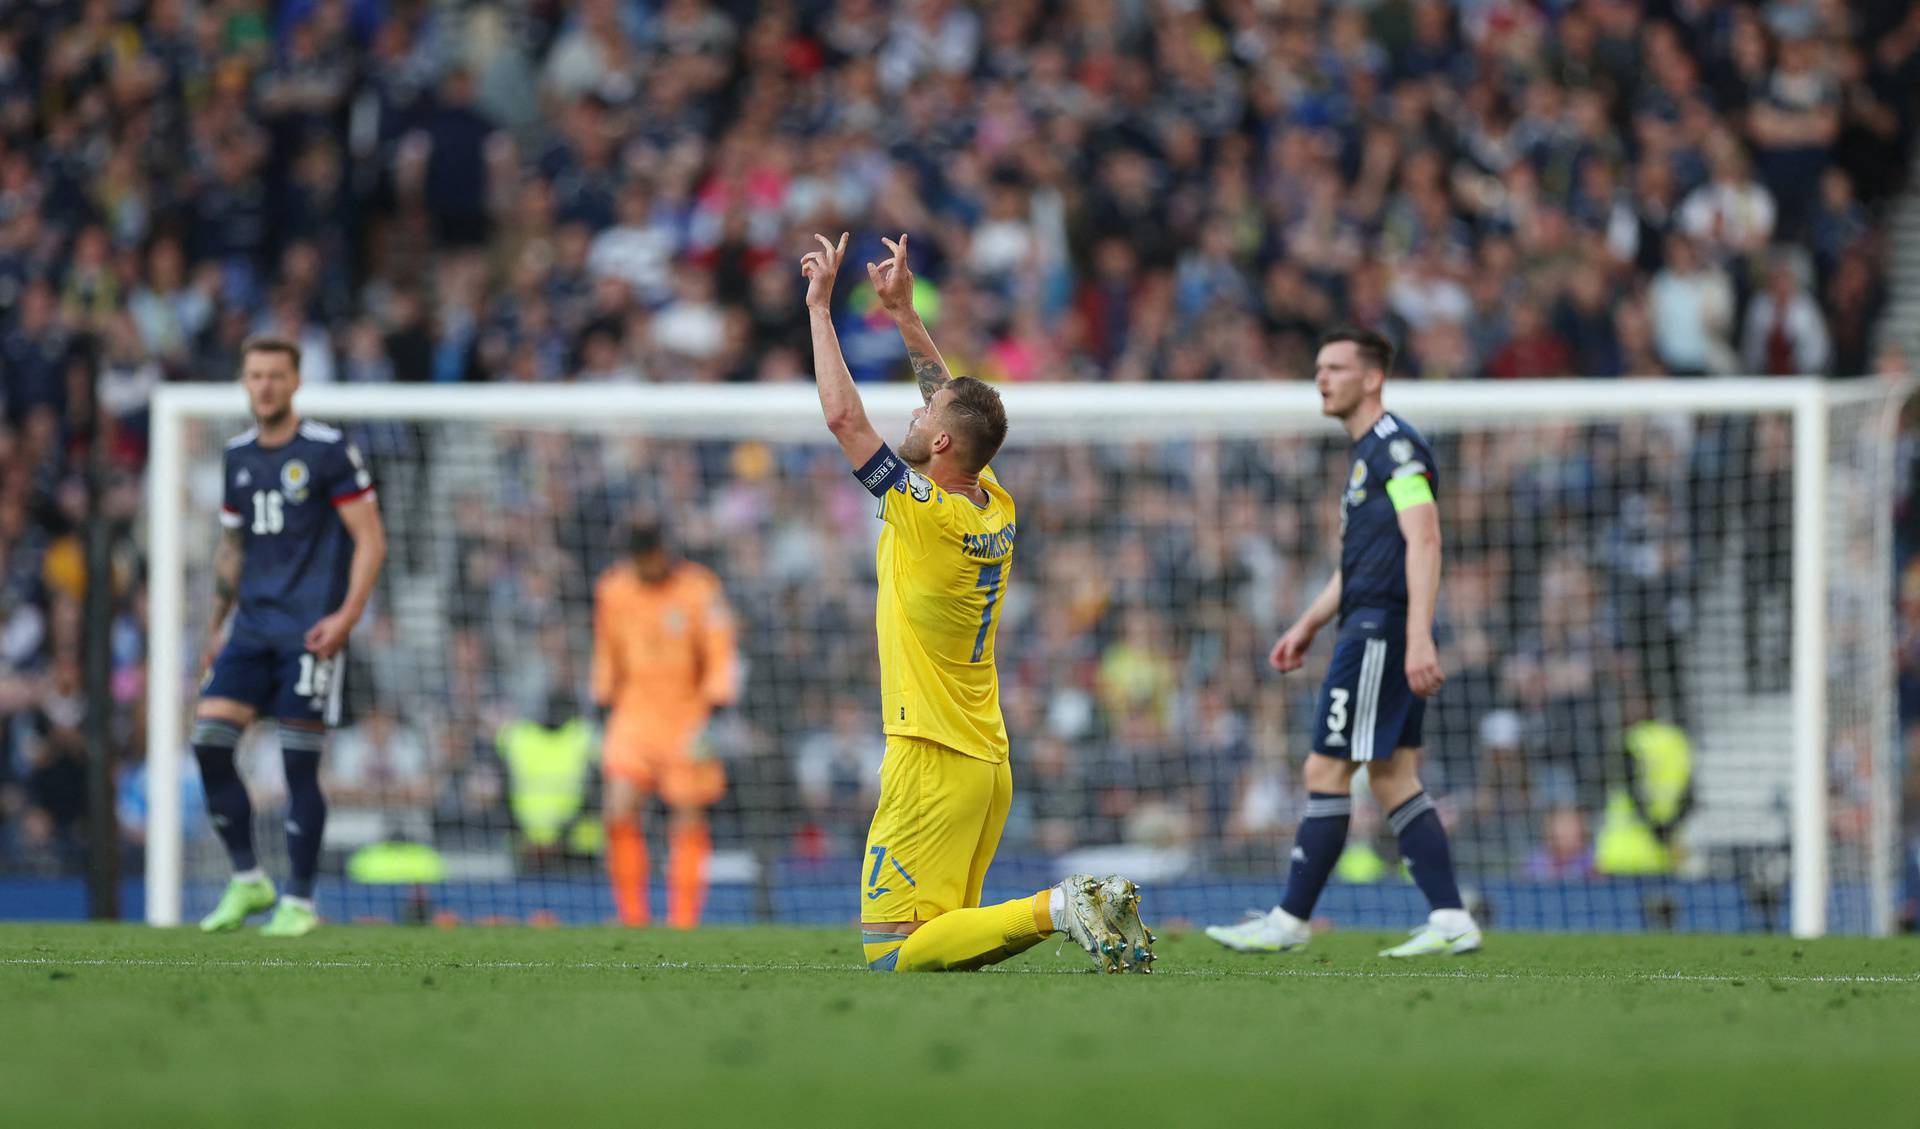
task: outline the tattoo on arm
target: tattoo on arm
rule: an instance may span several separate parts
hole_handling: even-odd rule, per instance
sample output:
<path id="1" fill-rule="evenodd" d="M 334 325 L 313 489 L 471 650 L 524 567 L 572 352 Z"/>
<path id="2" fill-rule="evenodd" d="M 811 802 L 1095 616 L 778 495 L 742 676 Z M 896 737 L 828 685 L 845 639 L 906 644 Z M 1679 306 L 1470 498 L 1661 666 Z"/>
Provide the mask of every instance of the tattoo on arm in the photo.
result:
<path id="1" fill-rule="evenodd" d="M 911 365 L 924 400 L 929 400 L 946 382 L 948 378 L 943 366 L 938 359 L 916 349 L 909 348 L 908 353 Z"/>
<path id="2" fill-rule="evenodd" d="M 243 560 L 243 541 L 239 530 L 228 529 L 223 531 L 214 556 L 214 621 L 216 625 L 224 621 L 236 599 Z"/>

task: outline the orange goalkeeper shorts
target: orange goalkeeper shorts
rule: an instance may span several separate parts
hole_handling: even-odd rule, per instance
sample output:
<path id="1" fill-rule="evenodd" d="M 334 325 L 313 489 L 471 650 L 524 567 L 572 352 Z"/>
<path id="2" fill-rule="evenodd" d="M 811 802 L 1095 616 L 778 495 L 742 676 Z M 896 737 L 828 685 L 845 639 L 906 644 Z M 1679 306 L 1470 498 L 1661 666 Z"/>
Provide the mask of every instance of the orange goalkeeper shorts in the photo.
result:
<path id="1" fill-rule="evenodd" d="M 723 796 L 726 784 L 725 769 L 719 760 L 695 758 L 690 746 L 660 747 L 609 739 L 605 747 L 604 773 L 632 783 L 644 793 L 655 793 L 669 806 L 711 806 Z"/>

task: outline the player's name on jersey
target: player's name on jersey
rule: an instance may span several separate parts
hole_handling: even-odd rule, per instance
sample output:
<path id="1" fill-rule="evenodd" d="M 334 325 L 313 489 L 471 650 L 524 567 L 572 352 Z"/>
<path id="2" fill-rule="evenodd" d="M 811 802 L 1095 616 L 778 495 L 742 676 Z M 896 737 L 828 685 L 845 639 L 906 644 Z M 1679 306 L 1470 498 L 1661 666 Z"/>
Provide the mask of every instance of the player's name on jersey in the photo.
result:
<path id="1" fill-rule="evenodd" d="M 963 551 L 970 556 L 989 559 L 1003 556 L 1012 551 L 1016 537 L 1016 525 L 1010 524 L 994 532 L 975 534 L 966 534 L 962 535 Z"/>

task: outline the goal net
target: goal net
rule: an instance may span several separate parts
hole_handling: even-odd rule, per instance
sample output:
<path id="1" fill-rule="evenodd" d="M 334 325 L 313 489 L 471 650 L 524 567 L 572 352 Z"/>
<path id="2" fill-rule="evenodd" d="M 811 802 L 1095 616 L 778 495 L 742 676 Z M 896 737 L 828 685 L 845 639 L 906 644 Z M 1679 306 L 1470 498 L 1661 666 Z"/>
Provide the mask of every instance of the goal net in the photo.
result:
<path id="1" fill-rule="evenodd" d="M 1484 919 L 1509 930 L 1887 931 L 1898 864 L 1891 614 L 1893 391 L 1883 387 L 1733 381 L 1391 386 L 1388 402 L 1436 444 L 1446 556 L 1438 639 L 1449 682 L 1427 712 L 1425 777 L 1452 835 L 1463 887 Z M 334 734 L 322 773 L 331 798 L 319 902 L 333 919 L 605 922 L 614 912 L 603 874 L 597 768 L 575 763 L 533 803 L 501 747 L 509 726 L 590 722 L 591 588 L 640 511 L 662 516 L 671 545 L 719 575 L 736 619 L 745 675 L 742 702 L 710 735 L 730 784 L 713 817 L 711 922 L 854 922 L 858 869 L 881 758 L 873 620 L 875 518 L 824 429 L 809 385 L 733 387 L 315 387 L 302 392 L 302 413 L 346 428 L 375 470 L 391 548 L 377 597 L 350 644 L 344 696 L 351 724 Z M 1330 637 L 1285 679 L 1266 668 L 1265 652 L 1336 566 L 1349 447 L 1304 383 L 1249 386 L 1014 386 L 1005 390 L 1014 429 L 995 467 L 1018 503 L 1022 538 L 997 637 L 1003 704 L 1014 745 L 1016 798 L 986 894 L 1011 897 L 1082 869 L 1139 877 L 1160 920 L 1221 921 L 1277 901 L 1305 797 L 1299 777 Z M 186 749 L 195 651 L 207 623 L 223 441 L 246 424 L 235 386 L 163 388 L 153 423 L 148 919 L 173 924 L 210 907 L 227 872 Z M 1319 912 L 1342 928 L 1402 928 L 1425 914 L 1380 811 L 1359 800 L 1349 846 Z M 281 774 L 272 726 L 256 726 L 242 747 L 264 862 L 283 867 Z M 883 435 L 902 432 L 912 389 L 867 390 Z M 664 818 L 647 818 L 658 886 Z"/>

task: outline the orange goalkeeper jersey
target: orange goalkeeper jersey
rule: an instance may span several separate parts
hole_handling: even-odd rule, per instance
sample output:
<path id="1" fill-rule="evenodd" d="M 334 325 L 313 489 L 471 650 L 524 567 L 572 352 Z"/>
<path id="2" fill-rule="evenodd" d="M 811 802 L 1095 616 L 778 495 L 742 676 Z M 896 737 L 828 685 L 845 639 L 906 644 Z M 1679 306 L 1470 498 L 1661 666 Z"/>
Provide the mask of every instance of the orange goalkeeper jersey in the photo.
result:
<path id="1" fill-rule="evenodd" d="M 677 563 L 662 583 L 644 583 L 631 563 L 623 562 L 606 569 L 596 584 L 594 603 L 593 691 L 596 701 L 611 708 L 608 737 L 610 745 L 643 748 L 650 752 L 679 752 L 701 731 L 713 707 L 732 703 L 736 693 L 738 666 L 733 625 L 719 580 L 705 567 L 685 561 Z"/>

